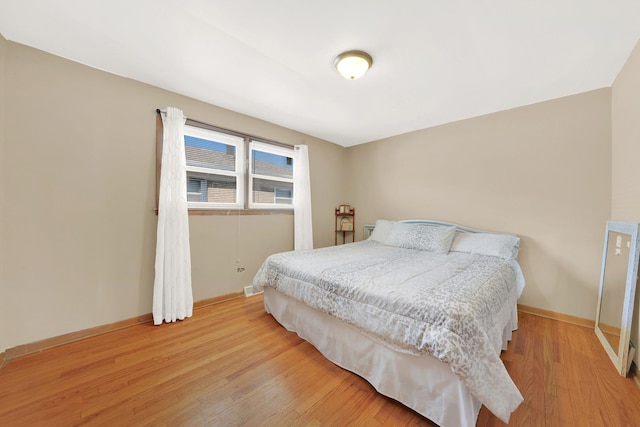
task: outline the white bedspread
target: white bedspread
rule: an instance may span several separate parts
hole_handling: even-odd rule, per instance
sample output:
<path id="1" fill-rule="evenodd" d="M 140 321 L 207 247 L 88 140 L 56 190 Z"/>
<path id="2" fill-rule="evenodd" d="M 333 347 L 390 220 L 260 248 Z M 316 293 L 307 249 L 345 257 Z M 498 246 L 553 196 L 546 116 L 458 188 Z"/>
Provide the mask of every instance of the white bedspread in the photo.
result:
<path id="1" fill-rule="evenodd" d="M 264 286 L 269 286 L 318 310 L 336 317 L 352 325 L 365 334 L 395 350 L 413 354 L 428 354 L 450 365 L 452 370 L 478 399 L 499 418 L 508 423 L 510 413 L 522 402 L 523 398 L 509 376 L 499 356 L 502 344 L 502 334 L 524 285 L 522 274 L 516 261 L 494 257 L 451 252 L 445 255 L 384 245 L 374 241 L 363 242 L 308 251 L 289 252 L 272 255 L 265 262 L 254 278 L 254 288 L 257 292 Z"/>

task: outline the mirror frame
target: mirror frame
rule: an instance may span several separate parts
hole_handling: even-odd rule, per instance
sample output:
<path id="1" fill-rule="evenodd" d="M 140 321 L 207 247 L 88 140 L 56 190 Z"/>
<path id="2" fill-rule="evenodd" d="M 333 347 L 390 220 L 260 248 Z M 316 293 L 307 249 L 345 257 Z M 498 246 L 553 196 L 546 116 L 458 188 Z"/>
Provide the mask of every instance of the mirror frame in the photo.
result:
<path id="1" fill-rule="evenodd" d="M 638 271 L 639 256 L 638 245 L 639 230 L 640 224 L 616 221 L 607 221 L 605 236 L 599 287 L 598 301 L 595 325 L 595 333 L 621 376 L 626 376 L 628 372 L 631 328 Z M 625 290 L 622 314 L 620 340 L 618 349 L 614 349 L 605 336 L 603 332 L 599 327 L 606 266 L 606 258 L 609 241 L 609 231 L 631 235 L 630 243 L 631 243 L 627 268 Z"/>

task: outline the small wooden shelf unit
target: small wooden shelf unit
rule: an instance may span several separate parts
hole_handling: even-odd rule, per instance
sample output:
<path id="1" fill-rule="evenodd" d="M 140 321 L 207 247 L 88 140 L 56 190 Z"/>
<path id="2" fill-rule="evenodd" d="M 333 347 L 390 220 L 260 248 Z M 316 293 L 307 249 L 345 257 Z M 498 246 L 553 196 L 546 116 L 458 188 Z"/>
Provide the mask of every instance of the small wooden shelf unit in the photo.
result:
<path id="1" fill-rule="evenodd" d="M 342 237 L 342 244 L 348 243 L 355 241 L 355 209 L 350 207 L 349 212 L 340 212 L 340 208 L 335 208 L 335 245 L 338 245 L 338 237 L 341 233 Z M 351 238 L 351 242 L 347 241 L 350 233 Z"/>

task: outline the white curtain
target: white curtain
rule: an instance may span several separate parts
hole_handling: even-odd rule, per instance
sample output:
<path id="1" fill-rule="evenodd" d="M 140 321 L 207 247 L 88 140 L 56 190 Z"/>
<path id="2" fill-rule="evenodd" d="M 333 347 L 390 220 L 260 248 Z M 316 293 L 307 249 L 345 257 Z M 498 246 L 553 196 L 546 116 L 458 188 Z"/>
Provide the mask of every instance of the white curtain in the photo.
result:
<path id="1" fill-rule="evenodd" d="M 165 322 L 174 322 L 192 316 L 193 304 L 190 255 L 188 214 L 186 192 L 186 164 L 184 142 L 184 129 L 185 119 L 182 110 L 169 107 L 163 117 L 163 141 L 159 197 L 154 289 L 153 296 L 153 318 L 155 326 Z"/>
<path id="2" fill-rule="evenodd" d="M 298 250 L 313 249 L 312 219 L 310 181 L 308 153 L 308 147 L 305 145 L 297 145 L 294 147 L 293 168 L 294 192 L 293 196 L 294 218 L 294 250 Z"/>

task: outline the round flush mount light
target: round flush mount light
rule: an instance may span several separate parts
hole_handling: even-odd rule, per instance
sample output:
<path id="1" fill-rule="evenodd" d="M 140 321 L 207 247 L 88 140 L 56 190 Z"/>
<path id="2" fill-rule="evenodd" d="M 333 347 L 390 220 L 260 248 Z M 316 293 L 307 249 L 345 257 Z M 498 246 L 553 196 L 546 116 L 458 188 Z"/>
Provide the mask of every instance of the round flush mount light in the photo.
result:
<path id="1" fill-rule="evenodd" d="M 338 72 L 345 78 L 349 80 L 354 80 L 363 76 L 371 66 L 373 61 L 371 56 L 366 52 L 355 50 L 342 53 L 336 57 L 334 64 Z"/>

